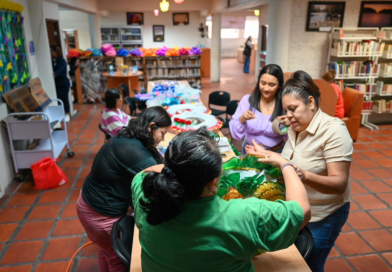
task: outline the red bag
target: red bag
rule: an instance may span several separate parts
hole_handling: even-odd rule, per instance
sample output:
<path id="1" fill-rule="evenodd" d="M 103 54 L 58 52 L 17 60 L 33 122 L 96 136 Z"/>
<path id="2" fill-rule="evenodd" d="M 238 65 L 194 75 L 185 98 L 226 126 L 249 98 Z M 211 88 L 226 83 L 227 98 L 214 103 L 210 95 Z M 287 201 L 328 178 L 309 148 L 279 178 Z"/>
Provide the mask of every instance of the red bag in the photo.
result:
<path id="1" fill-rule="evenodd" d="M 68 182 L 68 180 L 63 171 L 59 168 L 54 160 L 50 158 L 44 158 L 31 166 L 35 183 L 35 189 L 44 190 L 54 188 L 64 184 Z"/>

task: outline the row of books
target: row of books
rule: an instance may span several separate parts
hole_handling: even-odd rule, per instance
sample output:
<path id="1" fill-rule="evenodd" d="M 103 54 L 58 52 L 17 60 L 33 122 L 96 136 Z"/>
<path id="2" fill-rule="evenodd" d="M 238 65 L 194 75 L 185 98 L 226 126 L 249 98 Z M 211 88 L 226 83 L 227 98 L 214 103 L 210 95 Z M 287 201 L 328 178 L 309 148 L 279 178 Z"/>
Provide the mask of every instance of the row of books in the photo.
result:
<path id="1" fill-rule="evenodd" d="M 365 95 L 369 95 L 374 96 L 376 93 L 377 84 L 373 83 L 370 83 L 366 84 L 355 84 L 355 89 L 356 89 L 361 92 L 365 94 Z"/>
<path id="2" fill-rule="evenodd" d="M 155 69 L 148 69 L 147 72 L 147 76 L 151 77 L 158 76 L 175 76 L 173 77 L 182 76 L 200 76 L 200 68 L 174 69 L 166 68 L 157 68 Z"/>
<path id="3" fill-rule="evenodd" d="M 381 75 L 385 77 L 392 76 L 392 63 L 383 63 L 381 64 L 380 65 L 380 69 L 382 72 L 382 74 Z"/>
<path id="4" fill-rule="evenodd" d="M 388 113 L 392 112 L 392 100 L 388 100 L 388 101 L 384 99 L 380 99 L 382 100 L 375 100 L 374 103 L 373 107 L 373 111 L 377 113 Z"/>
<path id="5" fill-rule="evenodd" d="M 177 66 L 175 67 L 191 66 L 200 67 L 200 59 L 154 59 L 152 60 L 146 60 L 146 65 L 148 68 L 161 67 L 172 67 Z"/>
<path id="6" fill-rule="evenodd" d="M 374 103 L 373 101 L 364 101 L 363 104 L 363 108 L 362 113 L 371 113 L 373 111 L 373 107 Z"/>
<path id="7" fill-rule="evenodd" d="M 332 62 L 328 64 L 328 69 L 330 70 L 331 69 L 335 70 L 337 79 L 338 78 L 359 77 L 362 77 L 377 76 L 380 68 L 380 65 L 375 63 L 374 61 L 368 61 L 364 62 L 360 61 L 353 61 L 349 62 Z"/>
<path id="8" fill-rule="evenodd" d="M 333 48 L 337 49 L 337 55 L 340 56 L 366 56 L 381 55 L 383 51 L 385 46 L 384 42 L 381 43 L 376 41 L 372 41 L 368 40 L 369 41 L 355 42 L 349 42 L 345 41 L 335 42 Z"/>

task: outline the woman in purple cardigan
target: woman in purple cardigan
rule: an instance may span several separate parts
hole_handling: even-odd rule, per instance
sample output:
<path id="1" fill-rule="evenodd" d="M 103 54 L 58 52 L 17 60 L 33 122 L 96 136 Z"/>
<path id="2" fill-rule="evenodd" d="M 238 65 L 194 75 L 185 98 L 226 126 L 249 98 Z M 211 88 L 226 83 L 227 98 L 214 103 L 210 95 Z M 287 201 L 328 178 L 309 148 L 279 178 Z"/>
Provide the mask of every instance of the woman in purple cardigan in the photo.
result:
<path id="1" fill-rule="evenodd" d="M 245 154 L 245 146 L 253 144 L 253 140 L 264 149 L 280 153 L 285 145 L 284 136 L 274 133 L 272 127 L 272 122 L 277 118 L 286 125 L 290 124 L 283 112 L 282 101 L 281 95 L 284 81 L 282 69 L 277 65 L 273 64 L 269 64 L 262 69 L 259 76 L 257 84 L 251 95 L 245 95 L 240 102 L 238 107 L 229 124 L 231 134 L 234 139 L 240 140 L 244 139 L 242 153 Z"/>

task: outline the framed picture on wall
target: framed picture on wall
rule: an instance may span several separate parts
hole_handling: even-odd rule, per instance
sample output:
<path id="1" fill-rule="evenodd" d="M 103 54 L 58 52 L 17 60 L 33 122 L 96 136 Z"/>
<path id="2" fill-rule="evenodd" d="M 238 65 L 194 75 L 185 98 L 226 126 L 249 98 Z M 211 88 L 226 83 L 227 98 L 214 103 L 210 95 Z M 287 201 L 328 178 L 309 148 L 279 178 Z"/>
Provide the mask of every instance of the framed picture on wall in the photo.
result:
<path id="1" fill-rule="evenodd" d="M 392 1 L 362 1 L 361 4 L 360 14 L 359 18 L 358 27 L 388 27 L 392 26 Z"/>
<path id="2" fill-rule="evenodd" d="M 164 25 L 153 25 L 153 41 L 156 42 L 164 42 Z"/>
<path id="3" fill-rule="evenodd" d="M 188 25 L 189 23 L 189 13 L 173 13 L 173 25 Z"/>
<path id="4" fill-rule="evenodd" d="M 308 10 L 306 27 L 306 31 L 330 31 L 332 27 L 342 27 L 343 23 L 345 8 L 345 2 L 330 2 L 332 1 L 324 2 L 318 2 L 310 1 L 308 6 Z"/>
<path id="5" fill-rule="evenodd" d="M 127 25 L 143 25 L 144 21 L 144 14 L 140 12 L 128 12 L 126 13 L 127 19 Z"/>

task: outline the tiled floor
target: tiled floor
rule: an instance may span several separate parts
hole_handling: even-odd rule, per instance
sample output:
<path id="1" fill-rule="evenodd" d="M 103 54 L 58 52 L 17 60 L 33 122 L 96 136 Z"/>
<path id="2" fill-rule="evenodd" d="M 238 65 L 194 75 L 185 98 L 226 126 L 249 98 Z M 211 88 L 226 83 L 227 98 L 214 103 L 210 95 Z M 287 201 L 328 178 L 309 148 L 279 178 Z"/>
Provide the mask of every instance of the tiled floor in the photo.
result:
<path id="1" fill-rule="evenodd" d="M 103 143 L 104 138 L 97 128 L 100 121 L 102 105 L 77 105 L 78 115 L 69 125 L 69 138 L 76 156 L 72 159 L 62 156 L 59 164 L 69 179 L 69 183 L 58 188 L 46 191 L 36 191 L 30 176 L 24 183 L 11 183 L 6 195 L 0 200 L 0 272 L 51 271 L 65 271 L 70 259 L 77 249 L 89 241 L 78 220 L 75 208 L 78 195 L 96 154 Z M 352 207 L 349 218 L 327 262 L 326 271 L 332 272 L 359 271 L 392 271 L 392 125 L 383 125 L 376 133 L 361 128 L 359 140 L 354 145 L 355 152 L 351 170 Z M 229 91 L 234 99 L 239 99 L 254 88 L 255 81 L 253 75 L 243 75 L 241 71 L 242 67 L 233 60 L 222 60 L 222 83 L 204 82 L 202 100 L 207 103 L 209 92 L 219 89 Z M 85 248 L 78 254 L 71 271 L 99 271 L 97 260 L 97 248 L 93 245 Z"/>

